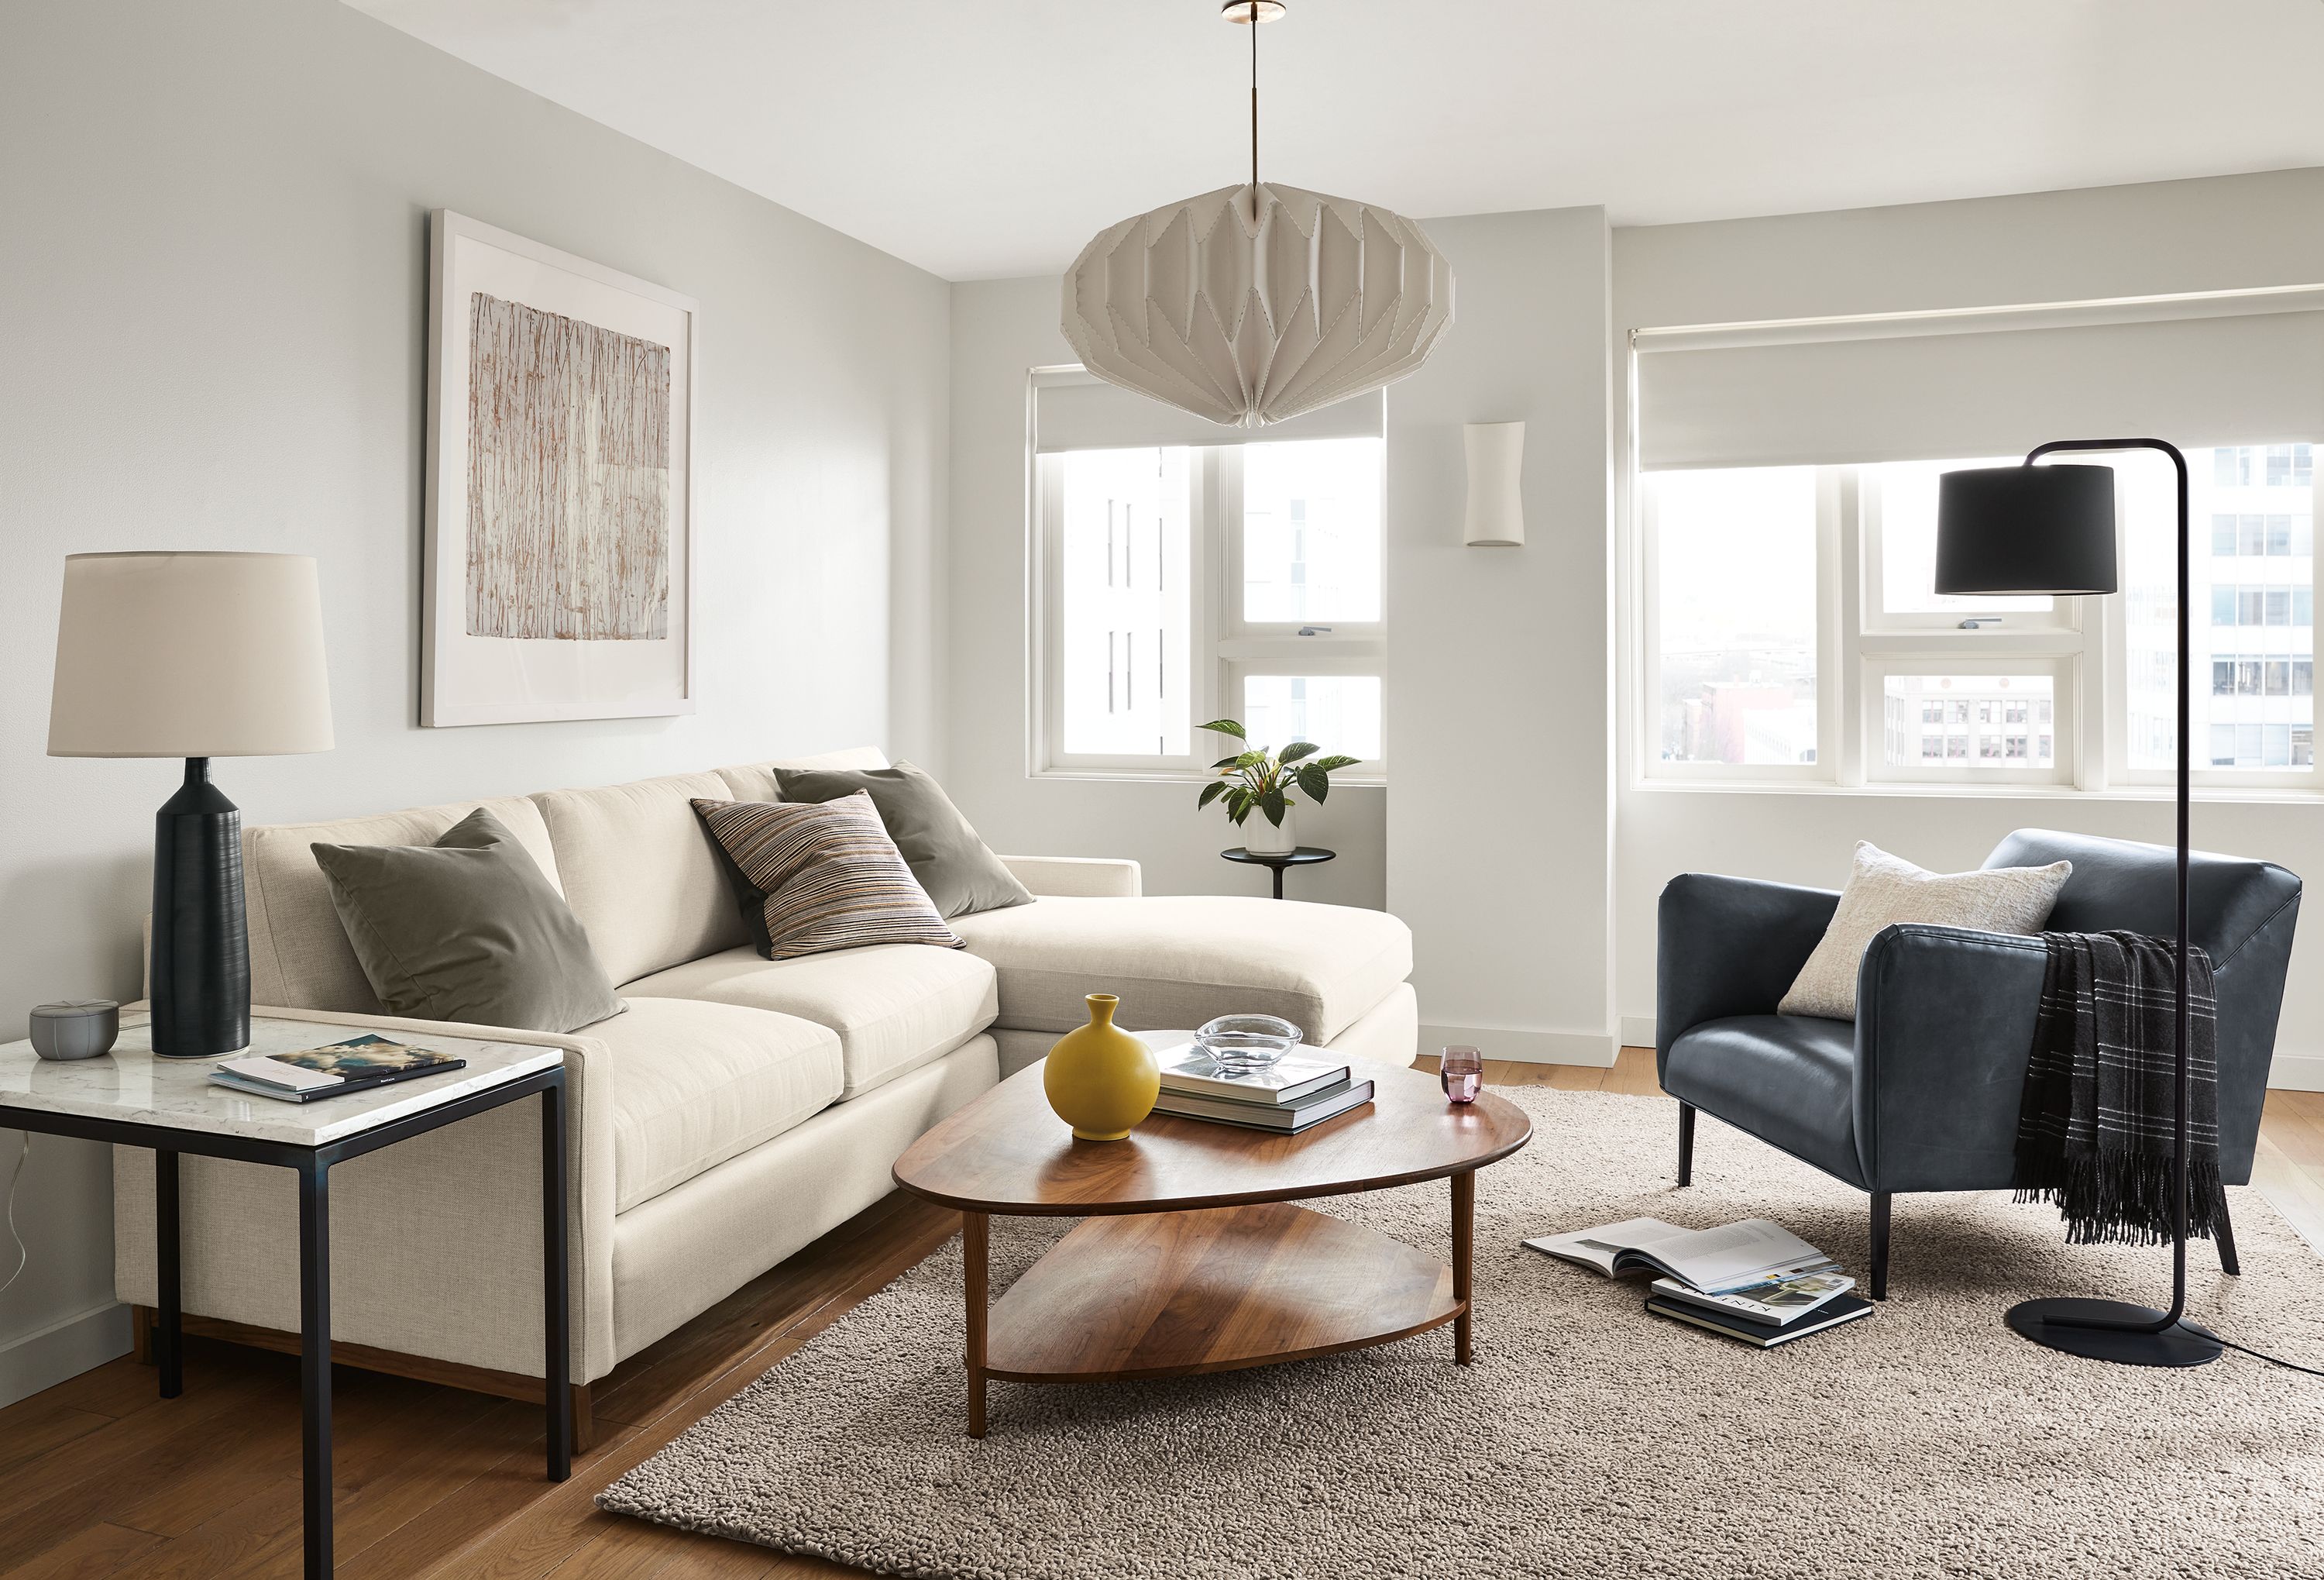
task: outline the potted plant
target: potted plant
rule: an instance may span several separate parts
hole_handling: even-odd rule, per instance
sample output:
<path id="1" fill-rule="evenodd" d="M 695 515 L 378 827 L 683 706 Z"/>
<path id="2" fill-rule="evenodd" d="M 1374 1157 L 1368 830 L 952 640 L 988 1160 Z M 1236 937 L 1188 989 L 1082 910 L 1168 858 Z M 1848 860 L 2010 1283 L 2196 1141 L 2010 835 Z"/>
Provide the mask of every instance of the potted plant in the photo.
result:
<path id="1" fill-rule="evenodd" d="M 1267 747 L 1242 750 L 1211 765 L 1221 778 L 1203 788 L 1197 808 L 1222 799 L 1231 822 L 1245 831 L 1245 849 L 1255 855 L 1283 855 L 1297 848 L 1293 815 L 1296 790 L 1320 805 L 1328 798 L 1331 773 L 1361 760 L 1347 755 L 1314 755 L 1322 749 L 1311 742 L 1291 743 L 1277 753 Z M 1239 722 L 1222 717 L 1199 727 L 1248 743 L 1247 732 Z M 1256 824 L 1250 819 L 1253 810 L 1263 816 Z"/>

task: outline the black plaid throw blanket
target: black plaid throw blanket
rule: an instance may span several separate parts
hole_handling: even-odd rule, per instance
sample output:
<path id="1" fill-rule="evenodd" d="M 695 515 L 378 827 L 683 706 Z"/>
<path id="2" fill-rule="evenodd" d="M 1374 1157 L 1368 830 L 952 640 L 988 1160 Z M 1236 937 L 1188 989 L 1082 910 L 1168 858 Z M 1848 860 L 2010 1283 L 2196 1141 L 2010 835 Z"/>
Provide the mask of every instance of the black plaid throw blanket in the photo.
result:
<path id="1" fill-rule="evenodd" d="M 2034 1040 L 2023 1092 L 2015 1158 L 2015 1200 L 2057 1202 L 2071 1243 L 2158 1243 L 2172 1235 L 2174 949 L 2171 941 L 2122 931 L 2092 934 L 2046 933 L 2047 966 Z M 2202 949 L 2190 947 L 2188 954 L 2189 1030 L 2189 1234 L 2208 1238 L 2224 1206 L 2218 1167 L 2216 1003 L 2211 963 Z"/>

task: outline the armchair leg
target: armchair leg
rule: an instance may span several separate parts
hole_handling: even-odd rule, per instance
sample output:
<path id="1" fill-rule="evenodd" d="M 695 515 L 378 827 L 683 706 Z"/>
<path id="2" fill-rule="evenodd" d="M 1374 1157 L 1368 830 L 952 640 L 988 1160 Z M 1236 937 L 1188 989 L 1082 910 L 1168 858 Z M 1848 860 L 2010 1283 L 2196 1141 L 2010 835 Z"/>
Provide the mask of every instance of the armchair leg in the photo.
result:
<path id="1" fill-rule="evenodd" d="M 1875 1192 L 1871 1194 L 1869 1220 L 1870 1238 L 1869 1283 L 1871 1298 L 1877 1300 L 1886 1299 L 1891 1218 L 1891 1192 Z"/>
<path id="2" fill-rule="evenodd" d="M 1677 1183 L 1681 1187 L 1691 1185 L 1692 1155 L 1696 1111 L 1693 1105 L 1681 1102 L 1679 1108 L 1678 1154 Z"/>
<path id="3" fill-rule="evenodd" d="M 2224 1197 L 2218 1206 L 2215 1229 L 2217 1248 L 2223 1272 L 2230 1276 L 2240 1276 L 2239 1259 L 2227 1206 Z"/>

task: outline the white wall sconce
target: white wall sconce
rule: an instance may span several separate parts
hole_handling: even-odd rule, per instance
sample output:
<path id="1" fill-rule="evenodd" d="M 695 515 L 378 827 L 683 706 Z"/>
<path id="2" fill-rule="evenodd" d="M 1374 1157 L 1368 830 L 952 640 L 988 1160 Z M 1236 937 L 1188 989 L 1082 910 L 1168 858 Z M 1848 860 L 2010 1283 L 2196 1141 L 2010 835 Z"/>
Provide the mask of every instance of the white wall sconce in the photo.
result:
<path id="1" fill-rule="evenodd" d="M 1464 517 L 1464 541 L 1467 546 L 1516 547 L 1525 543 L 1525 527 L 1520 487 L 1525 422 L 1465 424 L 1464 434 L 1467 470 L 1467 498 Z"/>

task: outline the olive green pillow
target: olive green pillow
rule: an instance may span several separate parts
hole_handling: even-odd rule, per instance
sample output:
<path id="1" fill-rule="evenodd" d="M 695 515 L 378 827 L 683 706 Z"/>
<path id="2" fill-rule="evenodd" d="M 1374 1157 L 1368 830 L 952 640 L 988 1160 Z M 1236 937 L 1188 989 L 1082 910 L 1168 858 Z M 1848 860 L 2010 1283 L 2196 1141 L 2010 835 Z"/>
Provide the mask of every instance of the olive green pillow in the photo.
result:
<path id="1" fill-rule="evenodd" d="M 391 1014 L 564 1034 L 617 1014 L 627 1009 L 588 942 L 585 928 L 512 831 L 481 807 L 447 830 L 430 847 L 313 844 L 312 854 L 327 880 L 343 928 L 376 995 Z"/>
<path id="2" fill-rule="evenodd" d="M 871 770 L 774 770 L 781 799 L 788 802 L 825 803 L 861 790 L 868 792 L 885 828 L 940 916 L 946 918 L 1028 903 L 1035 898 L 993 854 L 934 779 L 901 760 L 890 768 Z"/>

